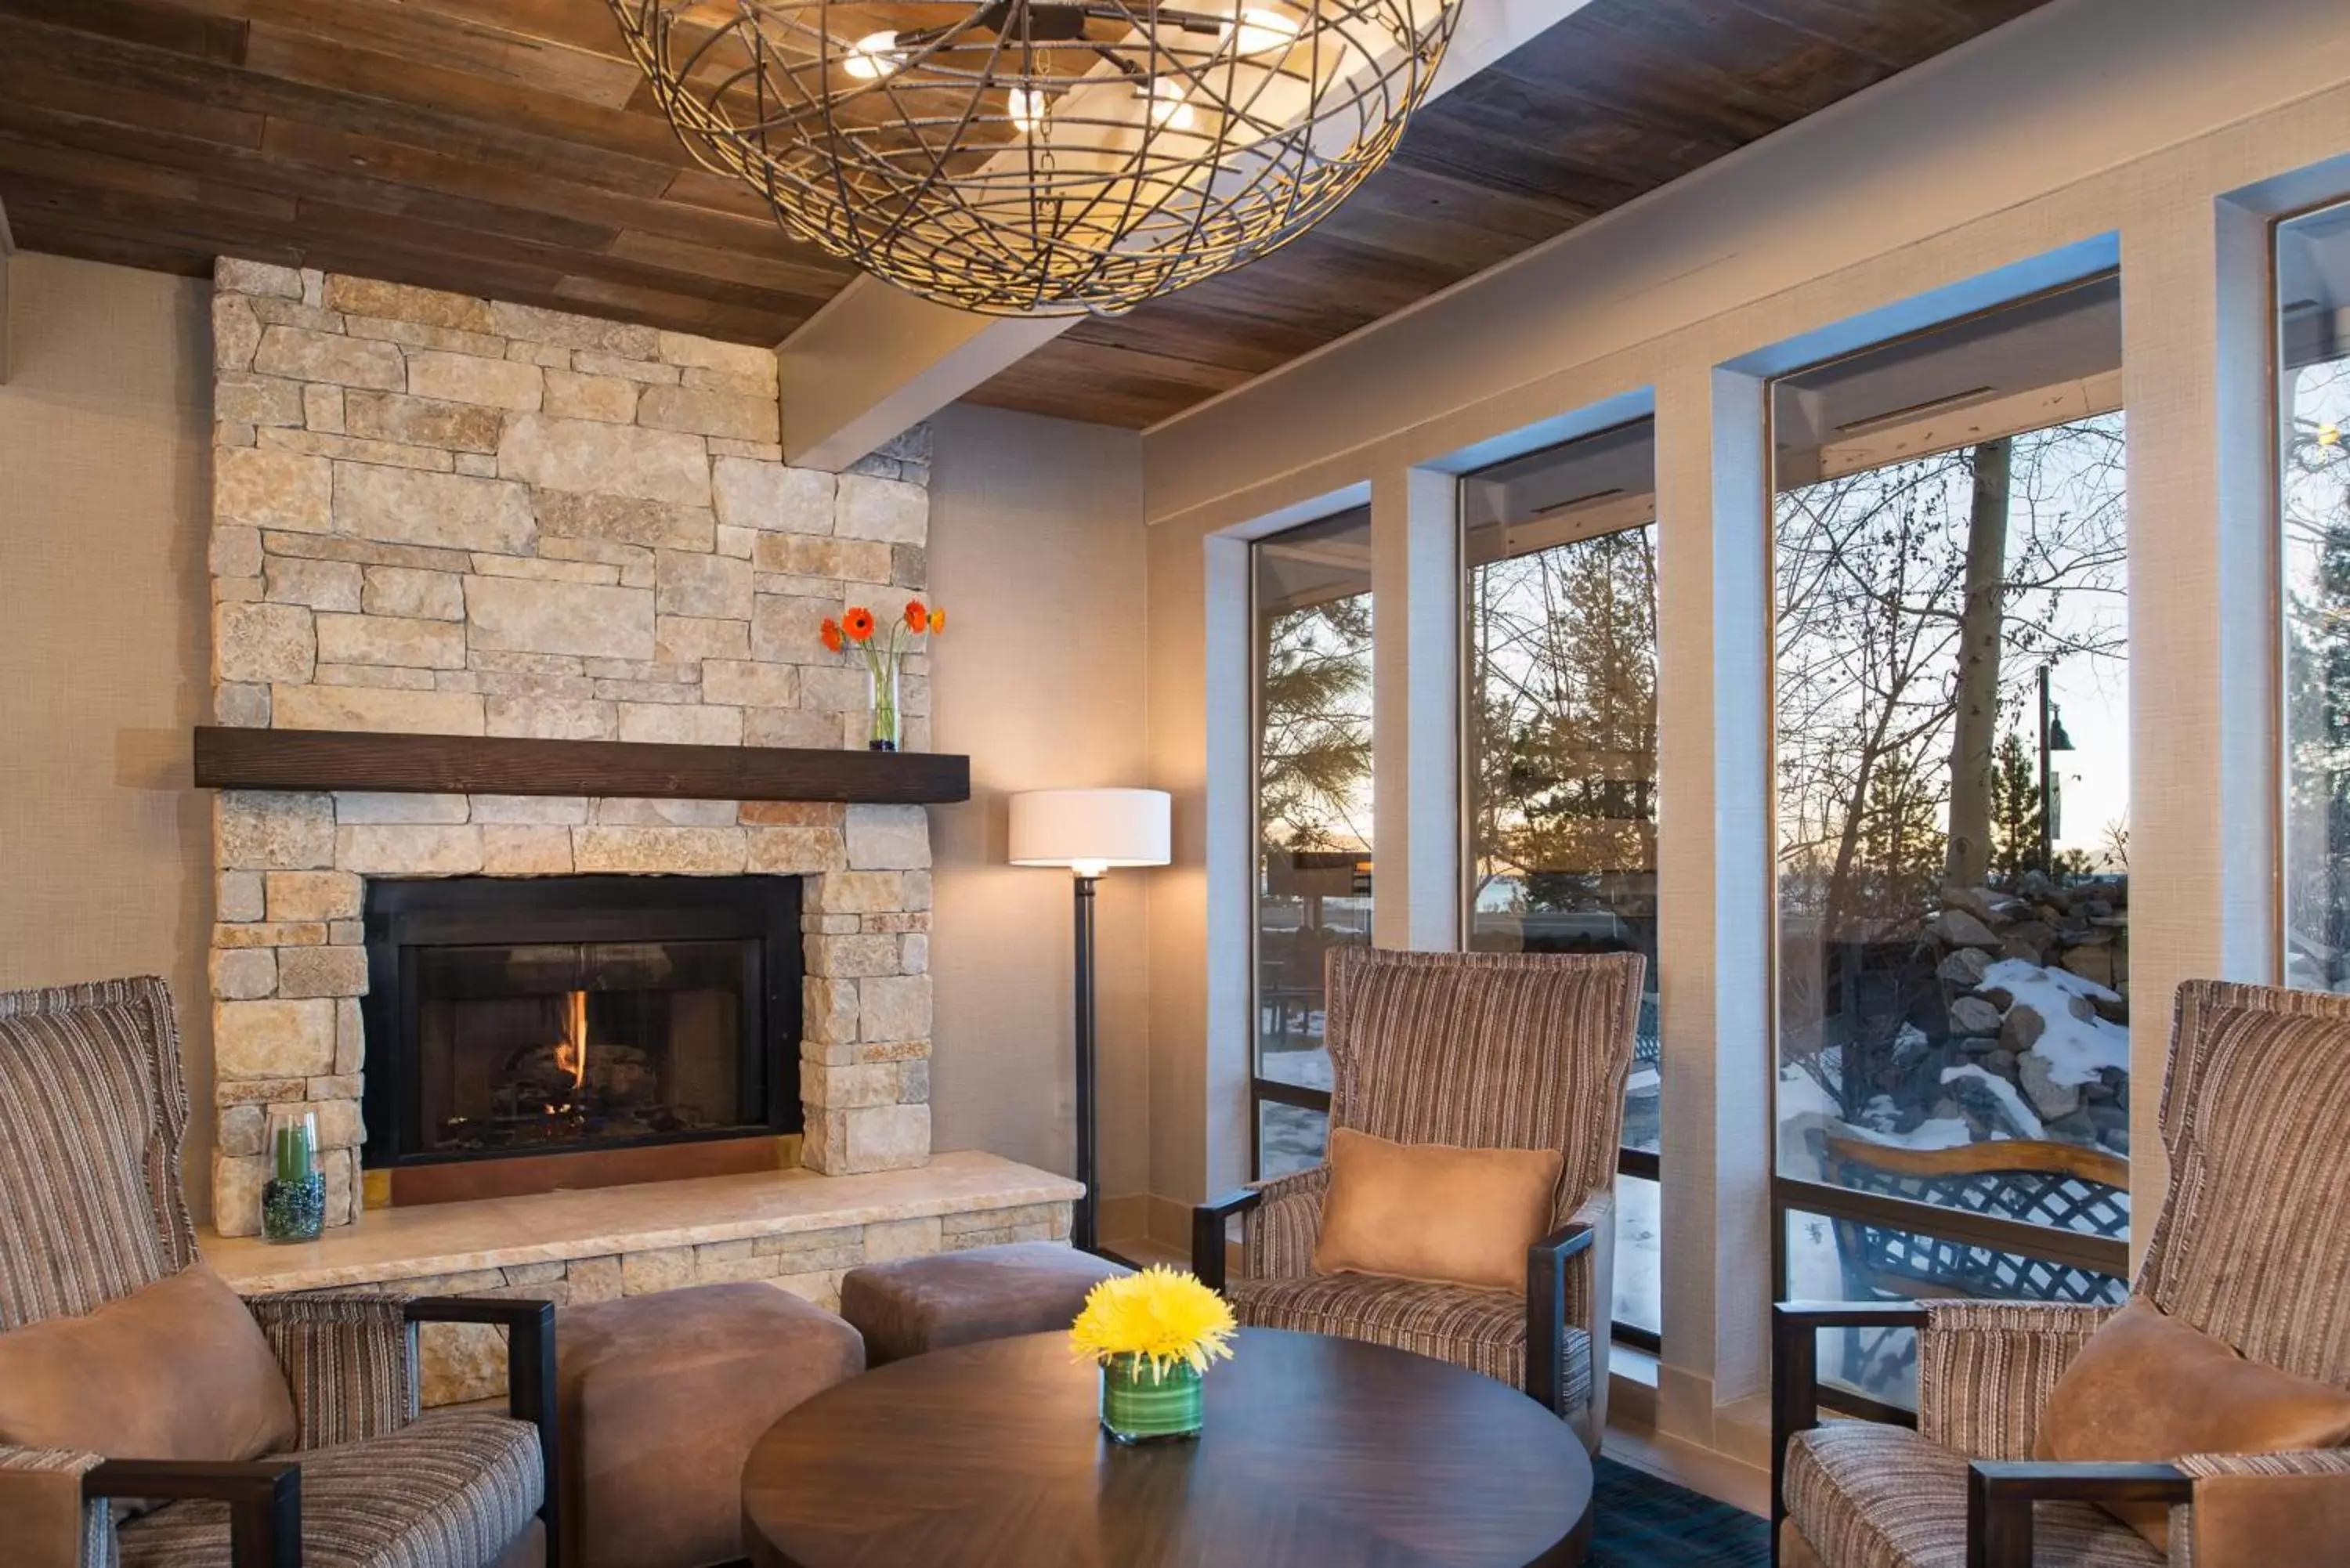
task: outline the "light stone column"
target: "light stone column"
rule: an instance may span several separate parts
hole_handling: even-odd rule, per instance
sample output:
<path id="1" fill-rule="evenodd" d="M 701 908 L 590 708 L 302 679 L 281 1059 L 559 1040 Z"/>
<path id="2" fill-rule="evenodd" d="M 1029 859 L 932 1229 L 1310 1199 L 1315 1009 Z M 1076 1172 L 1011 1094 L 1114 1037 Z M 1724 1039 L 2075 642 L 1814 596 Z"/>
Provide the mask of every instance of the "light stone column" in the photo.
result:
<path id="1" fill-rule="evenodd" d="M 929 968 L 931 858 L 927 815 L 920 806 L 858 805 L 846 812 L 847 868 L 811 878 L 804 909 L 806 961 L 801 1077 L 805 1116 L 803 1163 L 809 1168 L 832 1175 L 920 1166 L 929 1159 L 931 1133 L 929 1100 L 932 989 Z"/>

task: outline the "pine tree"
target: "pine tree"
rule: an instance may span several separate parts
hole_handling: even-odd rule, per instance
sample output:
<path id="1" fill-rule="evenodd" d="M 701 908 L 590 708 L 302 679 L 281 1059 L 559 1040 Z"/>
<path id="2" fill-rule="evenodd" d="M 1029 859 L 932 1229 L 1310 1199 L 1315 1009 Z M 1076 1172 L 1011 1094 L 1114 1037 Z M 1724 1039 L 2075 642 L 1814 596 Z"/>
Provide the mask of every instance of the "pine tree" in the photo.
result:
<path id="1" fill-rule="evenodd" d="M 2012 882 L 2031 869 L 2045 869 L 2040 863 L 2042 807 L 2039 781 L 2033 755 L 2018 732 L 2011 731 L 2002 741 L 1993 763 L 1991 784 L 1992 853 L 1990 866 L 1995 881 Z"/>
<path id="2" fill-rule="evenodd" d="M 1888 756 L 1872 776 L 1862 818 L 1860 863 L 1867 879 L 1867 891 L 1860 907 L 1876 929 L 1892 929 L 1913 919 L 1916 909 L 1931 906 L 1932 889 L 1944 873 L 1948 839 L 1938 820 L 1939 805 L 1929 770 L 1908 757 Z"/>
<path id="3" fill-rule="evenodd" d="M 1493 564 L 1482 571 L 1473 646 L 1479 655 L 1481 723 L 1477 764 L 1484 832 L 1480 850 L 1492 863 L 1514 868 L 1530 909 L 1564 910 L 1589 908 L 1610 877 L 1646 873 L 1654 864 L 1656 748 L 1655 558 L 1653 529 L 1634 527 Z"/>
<path id="4" fill-rule="evenodd" d="M 1344 847 L 1367 842 L 1371 745 L 1371 605 L 1366 594 L 1274 615 L 1265 627 L 1261 676 L 1260 832 L 1266 843 L 1295 850 Z"/>

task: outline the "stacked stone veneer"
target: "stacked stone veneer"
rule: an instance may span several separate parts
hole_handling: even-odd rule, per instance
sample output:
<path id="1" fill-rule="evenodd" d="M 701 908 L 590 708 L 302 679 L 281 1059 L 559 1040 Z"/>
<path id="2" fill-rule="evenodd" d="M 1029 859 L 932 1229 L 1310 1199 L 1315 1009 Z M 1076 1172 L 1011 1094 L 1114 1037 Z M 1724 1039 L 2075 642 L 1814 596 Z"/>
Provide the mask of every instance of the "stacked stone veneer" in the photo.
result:
<path id="1" fill-rule="evenodd" d="M 611 322 L 361 279 L 224 260 L 216 273 L 213 675 L 218 722 L 244 726 L 759 745 L 862 746 L 868 693 L 861 666 L 821 649 L 818 624 L 858 602 L 891 614 L 925 579 L 928 437 L 919 431 L 840 476 L 783 464 L 772 352 Z M 223 792 L 216 802 L 216 919 L 212 950 L 216 1110 L 215 1224 L 228 1235 L 255 1229 L 268 1106 L 298 1103 L 318 1112 L 333 1224 L 357 1214 L 366 968 L 359 916 L 367 877 L 603 873 L 806 876 L 805 1164 L 827 1174 L 917 1166 L 928 1159 L 930 848 L 921 808 L 714 801 Z M 927 670 L 910 659 L 903 696 L 910 746 L 927 744 Z"/>

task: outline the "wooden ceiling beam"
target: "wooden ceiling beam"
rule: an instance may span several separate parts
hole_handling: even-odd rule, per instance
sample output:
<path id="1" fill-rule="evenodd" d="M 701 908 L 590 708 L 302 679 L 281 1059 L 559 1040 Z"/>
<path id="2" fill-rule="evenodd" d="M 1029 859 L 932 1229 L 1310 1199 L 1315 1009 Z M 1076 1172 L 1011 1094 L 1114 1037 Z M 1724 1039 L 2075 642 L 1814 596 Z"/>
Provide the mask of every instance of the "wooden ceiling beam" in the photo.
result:
<path id="1" fill-rule="evenodd" d="M 207 240 L 117 224 L 51 212 L 17 223 L 23 249 L 182 276 L 211 278 L 215 257 Z"/>

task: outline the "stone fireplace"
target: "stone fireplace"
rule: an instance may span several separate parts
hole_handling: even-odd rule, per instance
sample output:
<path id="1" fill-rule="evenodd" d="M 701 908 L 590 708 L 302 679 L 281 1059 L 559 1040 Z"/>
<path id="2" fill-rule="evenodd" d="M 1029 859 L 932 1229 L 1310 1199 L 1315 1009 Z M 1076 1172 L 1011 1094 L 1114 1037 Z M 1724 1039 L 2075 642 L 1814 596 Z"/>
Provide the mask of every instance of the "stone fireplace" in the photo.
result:
<path id="1" fill-rule="evenodd" d="M 818 624 L 858 603 L 888 614 L 925 586 L 927 436 L 918 431 L 839 476 L 782 462 L 774 355 L 761 349 L 473 297 L 224 259 L 215 275 L 215 514 L 211 546 L 216 722 L 237 727 L 745 746 L 861 748 L 867 693 L 863 670 L 820 646 Z M 505 1154 L 592 1124 L 634 1141 L 802 1128 L 801 1163 L 826 1175 L 902 1169 L 929 1160 L 930 843 L 921 806 L 806 802 L 344 791 L 223 790 L 215 800 L 216 920 L 213 937 L 216 1228 L 228 1236 L 255 1231 L 267 1107 L 300 1104 L 319 1115 L 332 1225 L 359 1216 L 363 1147 L 386 1160 Z M 786 880 L 798 894 L 799 983 L 793 1053 L 729 1099 L 711 1062 L 669 1057 L 679 1033 L 723 1031 L 718 956 L 648 955 L 617 934 L 537 940 L 527 924 L 474 944 L 510 951 L 438 961 L 442 1029 L 505 1043 L 444 1067 L 434 1102 L 387 1116 L 381 1034 L 409 1001 L 373 992 L 369 929 L 421 879 Z M 556 1051 L 575 1026 L 608 1044 L 602 1076 L 555 1094 Z M 902 697 L 909 750 L 928 749 L 927 669 L 910 659 Z M 677 963 L 718 966 L 680 985 Z"/>

